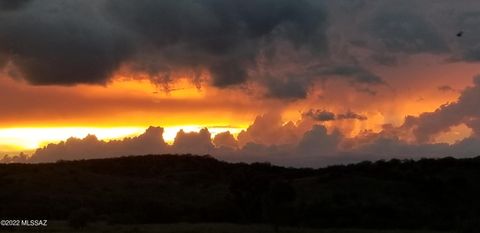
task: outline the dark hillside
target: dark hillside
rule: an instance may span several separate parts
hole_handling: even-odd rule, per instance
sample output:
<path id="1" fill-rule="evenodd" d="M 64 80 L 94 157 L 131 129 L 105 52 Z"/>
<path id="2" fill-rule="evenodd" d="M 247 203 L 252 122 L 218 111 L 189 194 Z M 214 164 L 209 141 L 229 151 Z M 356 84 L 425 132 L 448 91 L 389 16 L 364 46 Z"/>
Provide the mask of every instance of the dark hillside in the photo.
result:
<path id="1" fill-rule="evenodd" d="M 406 229 L 435 229 L 446 230 L 475 228 L 480 215 L 480 158 L 464 159 L 445 158 L 402 161 L 398 160 L 371 162 L 317 169 L 284 168 L 261 163 L 251 164 L 232 164 L 219 161 L 208 156 L 174 155 L 150 155 L 105 159 L 88 160 L 43 164 L 0 164 L 0 219 L 33 219 L 70 220 L 81 214 L 88 216 L 88 221 L 103 221 L 122 224 L 188 222 L 220 222 L 285 224 L 294 226 L 355 228 Z"/>

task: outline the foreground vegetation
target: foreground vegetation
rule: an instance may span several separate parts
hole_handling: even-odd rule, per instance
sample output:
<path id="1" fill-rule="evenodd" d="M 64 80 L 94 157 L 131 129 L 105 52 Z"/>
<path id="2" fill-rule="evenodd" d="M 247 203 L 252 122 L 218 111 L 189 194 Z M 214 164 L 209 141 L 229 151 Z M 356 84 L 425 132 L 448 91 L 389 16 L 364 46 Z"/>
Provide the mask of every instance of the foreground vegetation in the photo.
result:
<path id="1" fill-rule="evenodd" d="M 464 159 L 445 158 L 402 161 L 398 160 L 371 162 L 317 169 L 301 169 L 277 167 L 269 164 L 232 164 L 219 161 L 208 156 L 172 155 L 149 155 L 67 162 L 63 161 L 47 164 L 0 164 L 0 219 L 42 219 L 67 221 L 70 229 L 87 229 L 103 222 L 107 231 L 118 225 L 123 230 L 155 231 L 154 227 L 161 227 L 162 232 L 236 232 L 255 224 L 249 232 L 280 229 L 286 232 L 299 232 L 299 228 L 330 229 L 403 229 L 407 232 L 412 229 L 475 232 L 480 228 L 480 158 Z M 159 225 L 180 222 L 194 223 L 213 222 L 225 222 L 242 225 L 214 224 L 210 230 L 209 225 Z M 124 225 L 139 226 L 144 224 L 157 224 L 136 229 Z M 329 232 L 324 230 L 304 230 L 304 232 Z"/>
<path id="2" fill-rule="evenodd" d="M 216 224 L 190 224 L 186 223 L 170 224 L 129 225 L 110 225 L 102 223 L 91 224 L 91 225 L 82 229 L 74 229 L 64 222 L 55 222 L 48 227 L 44 228 L 18 228 L 8 231 L 7 229 L 1 230 L 0 228 L 0 232 L 7 232 L 26 233 L 42 231 L 43 232 L 53 232 L 62 233 L 79 232 L 102 233 L 275 233 L 275 231 L 270 225 L 249 225 L 227 224 L 218 223 Z M 287 227 L 281 227 L 278 232 L 285 233 L 450 233 L 448 232 L 424 231 L 394 230 L 378 230 L 344 229 L 319 229 Z"/>

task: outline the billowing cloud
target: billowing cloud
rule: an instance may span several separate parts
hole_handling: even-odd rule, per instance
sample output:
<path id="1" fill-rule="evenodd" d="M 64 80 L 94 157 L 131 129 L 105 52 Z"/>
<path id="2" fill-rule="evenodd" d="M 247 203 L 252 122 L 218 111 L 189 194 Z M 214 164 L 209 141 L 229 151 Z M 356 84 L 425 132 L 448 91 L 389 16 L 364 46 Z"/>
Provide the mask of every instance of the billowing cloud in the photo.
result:
<path id="1" fill-rule="evenodd" d="M 307 131 L 303 136 L 297 146 L 298 152 L 301 155 L 314 155 L 331 156 L 337 154 L 338 146 L 341 141 L 343 137 L 338 131 L 335 131 L 330 134 L 327 133 L 327 129 L 321 125 L 314 125 L 311 130 Z"/>
<path id="2" fill-rule="evenodd" d="M 182 130 L 179 131 L 176 136 L 172 148 L 173 152 L 183 154 L 188 153 L 192 153 L 194 152 L 200 154 L 210 154 L 214 148 L 214 146 L 211 139 L 211 135 L 208 129 L 204 128 L 198 132 L 191 132 L 187 133 Z"/>
<path id="3" fill-rule="evenodd" d="M 429 2 L 414 0 L 383 1 L 377 0 L 327 0 L 323 1 L 305 0 L 210 0 L 194 1 L 58 0 L 44 1 L 36 0 L 0 1 L 0 66 L 4 68 L 1 79 L 0 107 L 4 126 L 82 124 L 95 120 L 95 124 L 108 126 L 127 125 L 189 125 L 229 125 L 243 127 L 257 116 L 253 123 L 236 137 L 229 133 L 217 134 L 212 141 L 210 132 L 205 129 L 199 132 L 179 132 L 172 145 L 164 144 L 160 128 L 151 128 L 142 136 L 108 142 L 99 140 L 94 136 L 53 144 L 37 150 L 31 159 L 22 156 L 3 159 L 41 161 L 152 153 L 207 153 L 232 161 L 269 160 L 294 164 L 316 162 L 352 161 L 392 157 L 425 156 L 469 156 L 479 149 L 477 144 L 480 133 L 480 113 L 477 106 L 480 99 L 480 78 L 476 78 L 470 88 L 462 77 L 470 77 L 476 70 L 475 64 L 480 60 L 480 5 L 470 0 Z M 155 88 L 159 85 L 169 89 L 168 85 L 184 79 L 195 82 L 193 88 L 208 85 L 199 96 L 185 90 L 173 98 L 159 94 Z M 459 125 L 472 130 L 472 135 L 463 135 L 445 143 L 437 138 Z M 121 80 L 145 82 L 134 90 L 129 87 L 112 90 L 114 82 Z M 84 85 L 72 87 L 38 87 L 34 85 L 74 85 L 85 84 L 105 84 L 103 90 Z M 22 78 L 32 85 L 17 81 Z M 152 86 L 144 85 L 150 79 Z"/>
<path id="4" fill-rule="evenodd" d="M 216 135 L 215 136 L 213 140 L 214 145 L 217 147 L 237 148 L 238 148 L 238 143 L 235 137 L 228 131 L 226 132 L 220 133 Z"/>
<path id="5" fill-rule="evenodd" d="M 63 160 L 98 158 L 112 157 L 128 155 L 143 154 L 149 154 L 166 153 L 168 150 L 163 138 L 163 128 L 155 127 L 151 127 L 146 130 L 144 134 L 131 138 L 126 138 L 122 140 L 115 140 L 107 142 L 97 139 L 95 135 L 90 135 L 82 139 L 72 138 L 57 144 L 50 144 L 42 148 L 39 148 L 32 156 L 30 160 L 33 162 L 41 162 Z"/>
<path id="6" fill-rule="evenodd" d="M 244 143 L 239 145 L 236 139 L 228 132 L 218 134 L 212 139 L 208 129 L 203 129 L 198 132 L 189 132 L 179 131 L 172 145 L 165 144 L 162 135 L 164 129 L 157 127 L 150 127 L 141 136 L 106 142 L 99 140 L 92 134 L 82 139 L 71 138 L 63 142 L 48 145 L 35 151 L 31 157 L 24 154 L 17 156 L 5 156 L 0 162 L 52 162 L 60 160 L 99 158 L 145 154 L 185 154 L 189 153 L 198 154 L 210 154 L 220 159 L 233 162 L 249 162 L 268 161 L 279 165 L 316 167 L 334 164 L 356 162 L 366 160 L 373 160 L 395 158 L 410 158 L 455 156 L 460 157 L 476 156 L 480 148 L 480 139 L 478 135 L 479 126 L 478 121 L 472 121 L 470 126 L 476 129 L 476 134 L 452 144 L 442 143 L 414 143 L 403 140 L 398 135 L 402 128 L 398 127 L 387 126 L 379 133 L 368 132 L 349 138 L 344 135 L 337 129 L 329 130 L 323 125 L 313 124 L 306 124 L 305 122 L 277 124 L 273 128 L 266 123 L 275 118 L 276 114 L 270 113 L 266 115 L 259 116 L 252 126 L 239 137 Z M 263 137 L 274 132 L 280 140 L 267 140 Z M 266 134 L 258 132 L 261 126 L 270 128 Z"/>
<path id="7" fill-rule="evenodd" d="M 445 104 L 433 112 L 422 113 L 420 116 L 416 117 L 411 116 L 406 118 L 404 125 L 402 127 L 407 129 L 411 129 L 417 141 L 422 142 L 428 142 L 432 141 L 433 137 L 439 133 L 448 131 L 451 127 L 463 124 L 475 125 L 475 121 L 480 117 L 480 110 L 477 106 L 480 101 L 480 76 L 478 76 L 473 79 L 474 85 L 464 89 L 456 102 Z"/>
<path id="8" fill-rule="evenodd" d="M 253 143 L 267 145 L 271 145 L 292 144 L 296 143 L 299 139 L 302 132 L 299 132 L 296 125 L 292 122 L 288 122 L 284 124 L 279 113 L 271 112 L 266 114 L 256 117 L 255 121 L 245 130 L 241 132 L 238 136 L 238 140 L 240 145 L 244 145 L 248 143 Z"/>
<path id="9" fill-rule="evenodd" d="M 22 1 L 1 1 L 2 8 L 11 10 L 0 17 L 2 32 L 0 36 L 0 54 L 7 57 L 30 83 L 39 85 L 50 84 L 68 85 L 82 83 L 105 83 L 123 65 L 128 65 L 137 71 L 149 73 L 154 77 L 161 74 L 167 75 L 176 70 L 194 70 L 207 69 L 211 74 L 213 86 L 224 87 L 243 83 L 250 79 L 248 70 L 255 69 L 257 55 L 264 50 L 272 49 L 269 45 L 278 41 L 285 41 L 297 47 L 324 53 L 326 45 L 325 33 L 326 23 L 326 14 L 321 4 L 306 0 L 294 1 L 281 0 L 243 1 L 234 0 L 224 1 L 215 0 L 197 1 L 156 1 L 148 0 L 134 1 L 62 1 L 56 0 L 46 2 L 33 0 L 26 4 Z"/>
<path id="10" fill-rule="evenodd" d="M 33 84 L 57 84 L 68 85 L 78 83 L 105 83 L 115 70 L 117 70 L 121 63 L 130 56 L 132 49 L 128 36 L 124 34 L 122 29 L 103 19 L 103 17 L 98 11 L 95 1 L 33 1 L 17 10 L 1 14 L 0 19 L 2 31 L 0 35 L 0 54 L 5 54 L 19 70 L 24 78 Z"/>

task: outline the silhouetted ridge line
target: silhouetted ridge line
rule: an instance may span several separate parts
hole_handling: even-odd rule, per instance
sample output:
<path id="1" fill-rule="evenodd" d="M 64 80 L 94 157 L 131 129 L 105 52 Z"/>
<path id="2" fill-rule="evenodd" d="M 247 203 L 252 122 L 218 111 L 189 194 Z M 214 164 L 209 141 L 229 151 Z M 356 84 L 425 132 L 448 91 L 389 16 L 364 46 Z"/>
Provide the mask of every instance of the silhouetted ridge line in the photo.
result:
<path id="1" fill-rule="evenodd" d="M 465 229 L 476 226 L 480 217 L 480 157 L 461 159 L 452 158 L 411 160 L 367 161 L 355 164 L 333 166 L 317 169 L 284 168 L 266 163 L 227 163 L 208 156 L 180 155 L 147 155 L 102 159 L 82 160 L 40 164 L 0 164 L 0 180 L 2 187 L 0 194 L 0 218 L 65 220 L 80 213 L 90 213 L 92 221 L 106 221 L 112 224 L 191 222 L 265 223 L 328 228 L 431 229 L 446 230 Z"/>

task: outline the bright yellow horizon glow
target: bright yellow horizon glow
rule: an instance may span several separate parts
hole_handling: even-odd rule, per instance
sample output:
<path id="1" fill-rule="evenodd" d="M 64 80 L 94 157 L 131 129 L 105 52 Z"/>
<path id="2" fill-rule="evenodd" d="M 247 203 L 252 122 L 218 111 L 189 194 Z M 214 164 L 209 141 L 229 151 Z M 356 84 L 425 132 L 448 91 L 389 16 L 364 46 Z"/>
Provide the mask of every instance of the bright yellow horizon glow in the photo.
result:
<path id="1" fill-rule="evenodd" d="M 145 132 L 146 127 L 30 127 L 28 128 L 6 128 L 0 129 L 0 152 L 12 152 L 31 151 L 44 146 L 50 143 L 57 143 L 65 140 L 71 137 L 79 138 L 83 138 L 90 134 L 95 136 L 100 140 L 107 140 L 105 141 L 120 139 L 127 137 L 137 136 Z M 186 132 L 197 132 L 206 126 L 172 126 L 170 127 L 164 127 L 164 132 L 163 137 L 166 142 L 172 144 L 178 131 L 182 129 Z M 213 138 L 217 134 L 222 132 L 229 131 L 236 136 L 243 128 L 225 127 L 207 127 Z"/>

